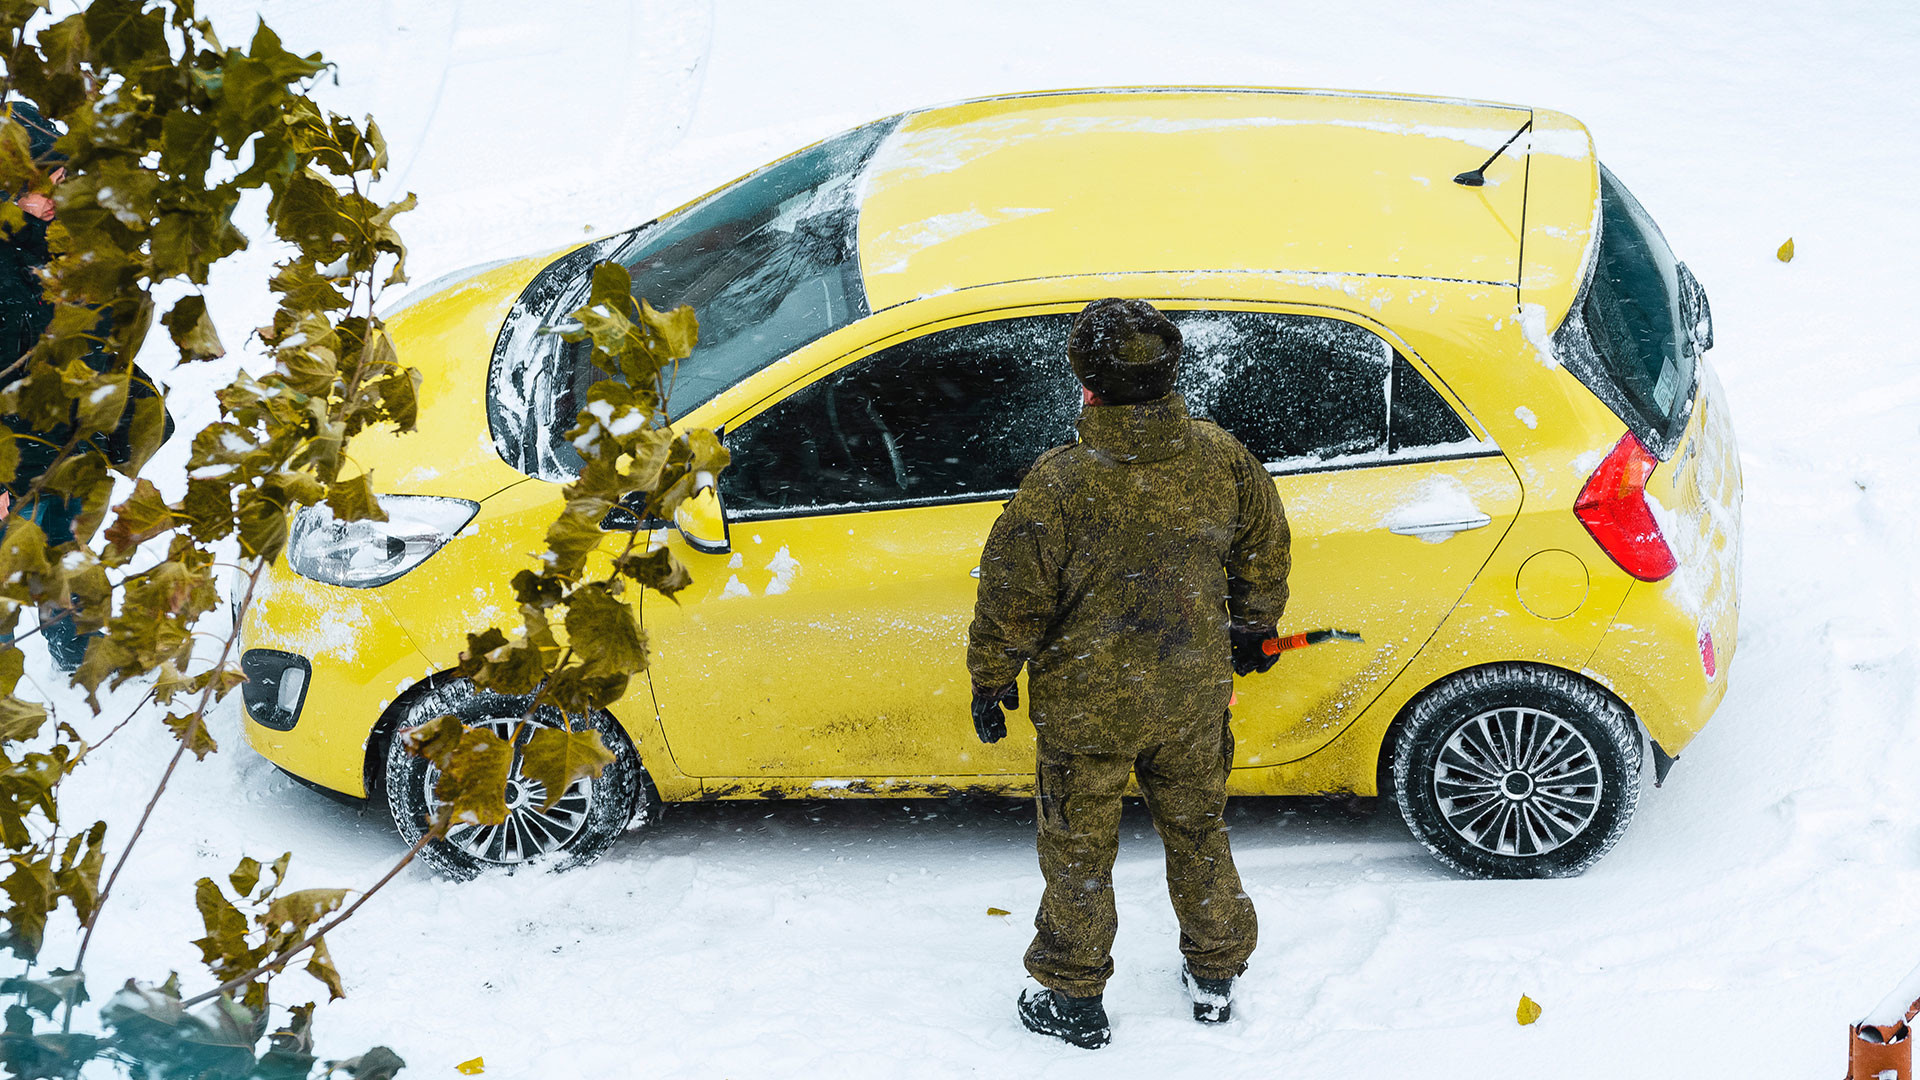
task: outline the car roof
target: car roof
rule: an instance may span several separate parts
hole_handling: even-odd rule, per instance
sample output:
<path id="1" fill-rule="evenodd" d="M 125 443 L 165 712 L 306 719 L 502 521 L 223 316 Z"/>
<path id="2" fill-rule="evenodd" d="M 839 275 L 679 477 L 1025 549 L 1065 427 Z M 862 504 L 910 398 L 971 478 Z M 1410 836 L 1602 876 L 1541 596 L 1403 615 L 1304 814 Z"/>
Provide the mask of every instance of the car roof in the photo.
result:
<path id="1" fill-rule="evenodd" d="M 863 279 L 873 311 L 929 295 L 1018 280 L 1176 272 L 1275 272 L 1405 277 L 1521 286 L 1523 246 L 1527 283 L 1542 286 L 1550 326 L 1565 312 L 1584 264 L 1597 201 L 1597 176 L 1587 129 L 1561 114 L 1495 103 L 1308 90 L 1217 88 L 1132 88 L 1048 92 L 977 100 L 906 114 L 874 153 L 861 177 L 858 241 Z M 1486 171 L 1484 187 L 1457 185 L 1455 175 L 1477 167 L 1531 121 L 1533 125 Z"/>

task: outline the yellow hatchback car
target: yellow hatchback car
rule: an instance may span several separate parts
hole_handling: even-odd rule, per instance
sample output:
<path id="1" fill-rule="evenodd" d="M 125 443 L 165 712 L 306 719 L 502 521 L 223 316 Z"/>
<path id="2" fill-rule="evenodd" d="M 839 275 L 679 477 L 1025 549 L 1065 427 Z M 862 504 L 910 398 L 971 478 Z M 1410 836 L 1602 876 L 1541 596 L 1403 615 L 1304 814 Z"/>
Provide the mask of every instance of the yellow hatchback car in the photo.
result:
<path id="1" fill-rule="evenodd" d="M 1034 755 L 1030 726 L 989 747 L 974 739 L 964 655 L 980 547 L 1001 506 L 1042 451 L 1072 440 L 1080 396 L 1063 351 L 1071 315 L 1101 296 L 1144 297 L 1171 314 L 1186 339 L 1181 393 L 1266 461 L 1293 528 L 1292 600 L 1281 633 L 1339 628 L 1359 636 L 1298 650 L 1238 686 L 1234 794 L 1392 793 L 1416 838 L 1461 873 L 1518 877 L 1580 873 L 1622 835 L 1649 771 L 1660 779 L 1722 700 L 1736 634 L 1740 471 L 1724 398 L 1702 355 L 1712 341 L 1705 296 L 1638 202 L 1596 159 L 1587 130 L 1555 111 L 1463 101 L 1296 90 L 1139 88 L 1005 96 L 899 115 L 820 142 L 642 227 L 565 252 L 491 265 L 419 290 L 388 316 L 402 358 L 425 372 L 418 434 L 357 441 L 391 521 L 339 524 L 321 507 L 302 512 L 285 558 L 265 578 L 244 630 L 246 735 L 259 752 L 295 777 L 342 794 L 385 800 L 402 834 L 417 840 L 433 812 L 431 767 L 397 749 L 395 731 L 449 712 L 506 731 L 523 706 L 449 677 L 469 632 L 515 621 L 509 578 L 535 555 L 578 458 L 564 437 L 596 372 L 579 346 L 545 332 L 580 304 L 596 260 L 625 264 L 641 297 L 697 309 L 702 341 L 671 387 L 674 423 L 720 429 L 733 457 L 705 517 L 671 526 L 615 511 L 608 530 L 644 529 L 688 564 L 695 581 L 675 602 L 644 599 L 652 668 L 598 725 L 619 760 L 542 813 L 545 792 L 513 773 L 506 826 L 458 827 L 426 850 L 443 871 L 590 860 L 659 801 L 1030 793 Z"/>

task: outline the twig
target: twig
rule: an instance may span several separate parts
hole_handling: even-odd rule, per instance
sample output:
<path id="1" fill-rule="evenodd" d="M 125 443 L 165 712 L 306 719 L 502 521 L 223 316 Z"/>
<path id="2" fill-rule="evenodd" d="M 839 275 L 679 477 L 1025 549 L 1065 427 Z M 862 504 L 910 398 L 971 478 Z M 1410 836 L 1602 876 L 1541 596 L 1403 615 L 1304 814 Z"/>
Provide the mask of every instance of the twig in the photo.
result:
<path id="1" fill-rule="evenodd" d="M 103 745 L 138 716 L 139 712 L 153 697 L 155 690 L 151 686 L 130 713 L 98 740 L 87 744 L 69 765 L 69 771 L 83 761 L 89 753 Z"/>
<path id="2" fill-rule="evenodd" d="M 196 730 L 204 723 L 205 713 L 218 680 L 210 678 L 190 722 L 132 833 L 129 837 L 95 903 L 71 968 L 75 973 L 79 973 L 102 911 L 171 778 L 181 761 Z M 268 562 L 260 559 L 251 573 L 239 609 L 243 614 L 249 604 L 258 581 Z M 214 667 L 223 667 L 239 635 L 238 621 Z M 62 1032 L 68 1031 L 75 1002 L 69 997 L 63 1015 Z"/>
<path id="3" fill-rule="evenodd" d="M 44 471 L 40 473 L 20 500 L 23 504 L 30 503 L 38 499 L 50 475 L 70 458 L 82 440 L 83 430 L 76 417 L 72 435 L 67 442 L 56 454 L 55 458 Z"/>
<path id="4" fill-rule="evenodd" d="M 50 618 L 42 620 L 33 629 L 9 635 L 3 644 L 17 645 L 21 642 L 28 640 L 55 625 L 70 620 L 75 613 L 75 609 L 71 604 L 60 609 L 58 614 Z"/>
<path id="5" fill-rule="evenodd" d="M 256 977 L 269 971 L 282 970 L 292 958 L 313 945 L 348 919 L 365 903 L 411 863 L 426 845 L 439 837 L 440 826 L 436 825 L 424 834 L 403 857 L 377 882 L 337 916 L 267 962 L 227 981 L 212 989 L 180 1003 L 182 1009 L 206 1002 L 246 984 Z"/>

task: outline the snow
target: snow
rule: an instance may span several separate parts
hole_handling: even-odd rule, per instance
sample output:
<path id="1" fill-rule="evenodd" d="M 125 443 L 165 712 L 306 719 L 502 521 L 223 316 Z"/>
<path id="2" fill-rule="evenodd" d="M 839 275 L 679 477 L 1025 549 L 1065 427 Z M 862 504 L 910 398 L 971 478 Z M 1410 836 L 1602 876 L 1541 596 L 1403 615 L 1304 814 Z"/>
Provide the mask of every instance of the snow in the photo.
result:
<path id="1" fill-rule="evenodd" d="M 1328 1077 L 1363 1070 L 1446 1080 L 1512 1075 L 1791 1078 L 1842 1073 L 1842 1036 L 1920 960 L 1920 589 L 1916 577 L 1920 311 L 1901 293 L 1912 266 L 1920 9 L 1636 1 L 1560 8 L 1506 2 L 1288 6 L 1221 0 L 1200 16 L 1137 0 L 1087 8 L 982 0 L 964 18 L 898 0 L 776 5 L 558 0 L 554 3 L 306 0 L 261 9 L 293 50 L 323 49 L 341 73 L 321 91 L 340 112 L 378 116 L 395 160 L 384 198 L 415 190 L 422 208 L 400 218 L 416 280 L 625 228 L 818 138 L 895 111 L 1004 90 L 1125 83 L 1326 85 L 1491 98 L 1563 109 L 1590 125 L 1602 157 L 1647 206 L 1713 298 L 1719 370 L 1743 455 L 1746 531 L 1741 638 L 1726 702 L 1611 855 L 1581 879 L 1467 883 L 1441 872 L 1391 815 L 1310 800 L 1240 799 L 1229 810 L 1237 859 L 1264 930 L 1230 1025 L 1211 1030 L 1188 1020 L 1159 848 L 1138 805 L 1123 820 L 1112 1047 L 1090 1055 L 1029 1036 L 1012 1015 L 1039 885 L 1028 804 L 861 800 L 674 805 L 588 870 L 446 883 L 411 868 L 329 941 L 350 993 L 315 1017 L 323 1057 L 390 1043 L 425 1077 L 482 1054 L 490 1076 L 787 1076 Z M 222 752 L 178 774 L 106 911 L 88 961 L 99 1000 L 126 974 L 205 985 L 192 882 L 291 848 L 294 887 L 372 883 L 402 851 L 388 823 L 300 788 L 244 746 L 231 704 L 213 722 Z M 104 815 L 126 836 L 172 744 L 157 722 L 116 735 L 72 782 L 68 820 Z M 274 246 L 261 241 L 215 273 L 206 293 L 223 340 L 238 343 L 271 315 L 264 283 Z M 168 381 L 183 432 L 215 418 L 209 391 L 259 352 L 175 370 L 157 333 L 142 363 Z M 92 721 L 70 695 L 61 713 L 96 735 L 131 709 L 144 687 L 127 687 Z M 199 5 L 230 41 L 252 34 L 252 6 L 220 0 Z M 296 972 L 274 985 L 282 1002 L 322 995 Z M 297 627 L 321 648 L 345 645 L 350 627 Z M 187 440 L 176 436 L 153 471 L 183 470 Z M 1513 1022 L 1522 992 L 1545 1007 L 1533 1026 Z M 54 688 L 43 654 L 29 645 L 29 679 Z M 72 954 L 56 925 L 48 966 Z M 1800 255 L 1781 265 L 1773 251 L 1790 234 Z"/>
<path id="2" fill-rule="evenodd" d="M 921 250 L 1009 220 L 1050 212 L 1049 208 L 1001 207 L 985 211 L 973 209 L 957 213 L 934 215 L 923 220 L 889 230 L 874 239 L 875 248 L 894 257 L 890 261 L 866 270 L 869 275 L 906 273 L 913 256 Z"/>
<path id="3" fill-rule="evenodd" d="M 640 410 L 624 406 L 619 416 L 615 417 L 613 403 L 602 400 L 588 402 L 584 411 L 593 416 L 607 432 L 617 438 L 632 434 L 646 422 L 647 414 Z M 583 453 L 588 448 L 582 447 Z"/>
<path id="4" fill-rule="evenodd" d="M 870 174 L 918 178 L 958 170 L 977 157 L 1008 144 L 1065 135 L 1135 132 L 1173 134 L 1243 128 L 1270 128 L 1312 124 L 1452 141 L 1489 152 L 1499 148 L 1515 135 L 1515 128 L 1471 128 L 1382 120 L 1363 120 L 1333 117 L 1305 120 L 1288 117 L 1209 117 L 1178 119 L 1143 116 L 1056 116 L 1037 121 L 1025 117 L 976 120 L 965 125 L 963 138 L 950 128 L 897 132 L 884 144 L 869 167 Z M 1530 137 L 1527 143 L 1533 153 L 1584 158 L 1591 150 L 1586 138 L 1575 132 L 1554 132 Z M 1490 176 L 1488 186 L 1498 186 L 1503 180 Z"/>
<path id="5" fill-rule="evenodd" d="M 766 564 L 766 569 L 772 574 L 771 579 L 764 591 L 766 595 L 776 595 L 786 593 L 793 579 L 801 570 L 801 563 L 792 556 L 787 545 L 782 545 L 770 561 Z"/>
<path id="6" fill-rule="evenodd" d="M 1920 1011 L 1920 966 L 1916 966 L 1863 1019 L 1863 1023 L 1891 1026 L 1906 1021 Z"/>
<path id="7" fill-rule="evenodd" d="M 1430 478 L 1414 492 L 1410 500 L 1391 509 L 1380 521 L 1381 526 L 1392 531 L 1407 531 L 1428 543 L 1439 543 L 1451 538 L 1457 528 L 1428 529 L 1429 526 L 1459 526 L 1486 519 L 1463 483 L 1453 476 L 1438 475 Z"/>
<path id="8" fill-rule="evenodd" d="M 1544 366 L 1551 368 L 1557 367 L 1561 364 L 1551 344 L 1551 336 L 1547 330 L 1547 313 L 1543 305 L 1536 303 L 1521 304 L 1517 319 L 1524 337 L 1536 349 L 1536 359 Z"/>

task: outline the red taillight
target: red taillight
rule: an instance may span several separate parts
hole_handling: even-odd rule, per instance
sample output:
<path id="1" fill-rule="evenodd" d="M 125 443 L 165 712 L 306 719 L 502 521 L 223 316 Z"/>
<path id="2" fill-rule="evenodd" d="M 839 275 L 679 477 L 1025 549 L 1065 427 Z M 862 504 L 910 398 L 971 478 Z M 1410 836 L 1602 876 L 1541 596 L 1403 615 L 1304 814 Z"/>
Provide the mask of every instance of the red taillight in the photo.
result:
<path id="1" fill-rule="evenodd" d="M 1678 565 L 1646 500 L 1645 487 L 1658 462 L 1631 431 L 1627 432 L 1587 482 L 1575 503 L 1574 512 L 1605 553 L 1628 573 L 1643 581 L 1658 581 L 1672 574 Z"/>

